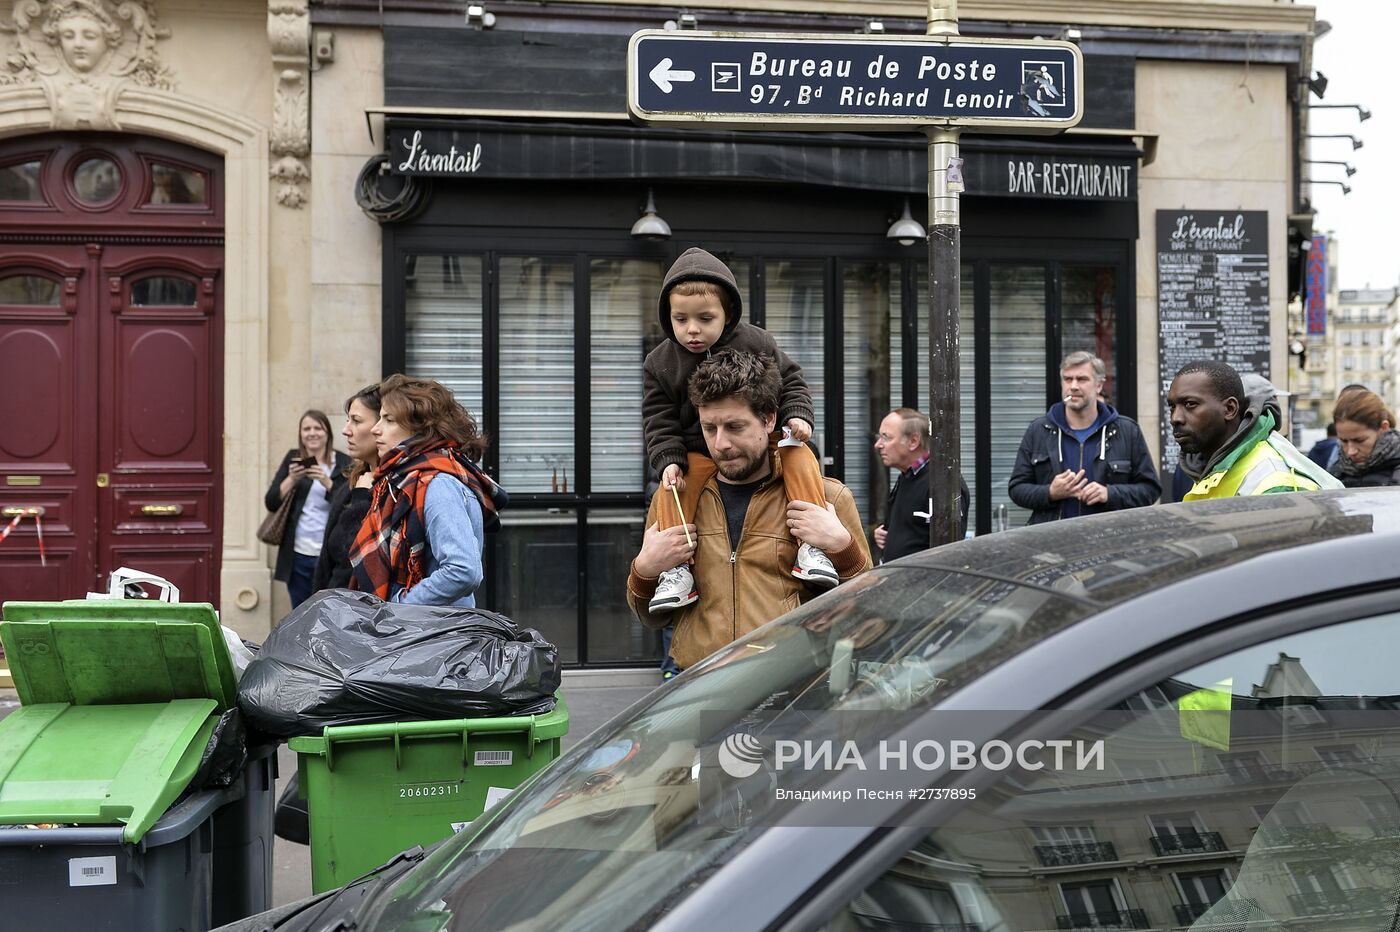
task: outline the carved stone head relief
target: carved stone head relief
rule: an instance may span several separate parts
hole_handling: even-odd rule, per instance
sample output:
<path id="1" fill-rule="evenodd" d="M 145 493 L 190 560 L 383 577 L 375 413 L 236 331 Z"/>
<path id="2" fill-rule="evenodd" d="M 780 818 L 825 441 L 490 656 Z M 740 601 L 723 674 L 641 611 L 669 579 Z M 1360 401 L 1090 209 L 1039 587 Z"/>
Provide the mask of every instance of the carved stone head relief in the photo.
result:
<path id="1" fill-rule="evenodd" d="M 116 101 L 123 88 L 132 85 L 174 90 L 174 77 L 160 61 L 155 43 L 170 33 L 157 25 L 153 0 L 20 0 L 14 5 L 12 22 L 0 22 L 0 31 L 14 36 L 0 84 L 40 84 L 44 89 L 51 108 L 54 128 L 116 129 Z"/>

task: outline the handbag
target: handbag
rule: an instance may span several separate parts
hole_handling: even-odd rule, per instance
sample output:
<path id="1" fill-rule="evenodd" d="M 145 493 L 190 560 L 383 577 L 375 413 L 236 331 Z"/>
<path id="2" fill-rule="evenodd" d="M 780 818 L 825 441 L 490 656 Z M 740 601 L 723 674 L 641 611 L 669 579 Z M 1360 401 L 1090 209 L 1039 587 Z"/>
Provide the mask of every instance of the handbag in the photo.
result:
<path id="1" fill-rule="evenodd" d="M 269 545 L 280 546 L 284 538 L 295 489 L 283 498 L 278 508 L 263 520 L 257 530 L 256 534 L 259 540 Z"/>

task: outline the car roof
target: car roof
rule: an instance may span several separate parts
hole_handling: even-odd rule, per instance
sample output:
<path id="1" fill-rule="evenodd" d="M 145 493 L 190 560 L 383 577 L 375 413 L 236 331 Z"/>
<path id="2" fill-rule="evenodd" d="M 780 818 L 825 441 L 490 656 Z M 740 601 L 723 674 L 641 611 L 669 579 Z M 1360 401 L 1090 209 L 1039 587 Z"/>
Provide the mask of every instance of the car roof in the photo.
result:
<path id="1" fill-rule="evenodd" d="M 1050 590 L 1103 610 L 1172 584 L 1187 581 L 1248 561 L 1293 563 L 1282 555 L 1301 547 L 1315 547 L 1310 554 L 1319 570 L 1344 583 L 1346 556 L 1358 544 L 1400 554 L 1400 488 L 1374 488 L 1230 498 L 1154 506 L 1047 523 L 1018 530 L 1016 534 L 996 533 L 924 551 L 887 565 L 892 567 L 958 571 Z"/>

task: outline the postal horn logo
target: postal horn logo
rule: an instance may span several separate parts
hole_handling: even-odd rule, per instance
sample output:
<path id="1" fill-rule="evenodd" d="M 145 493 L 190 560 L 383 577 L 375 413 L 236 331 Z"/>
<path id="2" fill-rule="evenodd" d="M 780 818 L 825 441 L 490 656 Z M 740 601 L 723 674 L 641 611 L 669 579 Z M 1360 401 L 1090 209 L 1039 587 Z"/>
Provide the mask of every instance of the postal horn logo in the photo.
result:
<path id="1" fill-rule="evenodd" d="M 731 777 L 738 779 L 748 778 L 757 772 L 762 765 L 763 748 L 759 740 L 747 733 L 737 732 L 727 736 L 719 747 L 717 757 L 722 770 Z"/>

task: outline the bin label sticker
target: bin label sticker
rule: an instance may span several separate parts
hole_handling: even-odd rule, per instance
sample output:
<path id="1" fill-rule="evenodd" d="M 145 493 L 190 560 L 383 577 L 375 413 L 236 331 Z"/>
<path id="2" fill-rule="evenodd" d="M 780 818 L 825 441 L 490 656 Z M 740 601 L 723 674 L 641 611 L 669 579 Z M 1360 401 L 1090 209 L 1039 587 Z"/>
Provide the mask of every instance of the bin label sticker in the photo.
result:
<path id="1" fill-rule="evenodd" d="M 68 859 L 69 871 L 69 886 L 74 887 L 103 885 L 114 885 L 118 882 L 115 856 L 75 858 Z"/>
<path id="2" fill-rule="evenodd" d="M 471 825 L 471 821 L 466 821 L 464 822 L 451 822 L 450 824 L 454 834 L 459 833 Z"/>
<path id="3" fill-rule="evenodd" d="M 488 810 L 511 794 L 512 789 L 492 786 L 487 788 L 486 800 L 483 811 Z"/>
<path id="4" fill-rule="evenodd" d="M 475 766 L 510 766 L 513 762 L 513 751 L 476 751 L 474 757 Z"/>
<path id="5" fill-rule="evenodd" d="M 459 781 L 446 783 L 401 785 L 397 787 L 398 799 L 422 799 L 461 796 L 463 783 Z"/>

